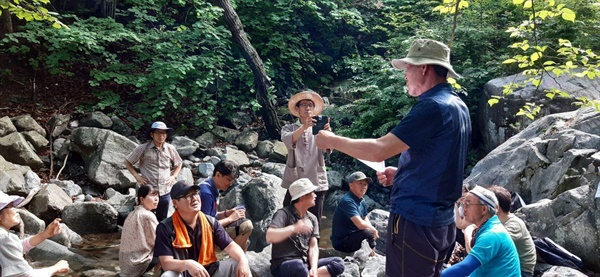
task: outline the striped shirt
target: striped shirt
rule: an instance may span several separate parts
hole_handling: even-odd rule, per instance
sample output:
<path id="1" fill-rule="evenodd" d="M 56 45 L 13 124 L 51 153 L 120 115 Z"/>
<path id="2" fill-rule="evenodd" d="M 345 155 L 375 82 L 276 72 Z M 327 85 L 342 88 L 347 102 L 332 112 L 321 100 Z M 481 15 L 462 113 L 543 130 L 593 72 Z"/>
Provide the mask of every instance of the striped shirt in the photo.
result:
<path id="1" fill-rule="evenodd" d="M 171 191 L 172 184 L 167 185 L 166 180 L 171 174 L 172 169 L 178 167 L 182 162 L 182 160 L 174 146 L 168 143 L 164 143 L 161 149 L 157 148 L 152 140 L 148 142 L 140 145 L 126 158 L 128 162 L 134 165 L 138 162 L 141 175 L 149 181 L 149 184 L 156 188 L 157 186 L 160 195 L 166 195 Z"/>

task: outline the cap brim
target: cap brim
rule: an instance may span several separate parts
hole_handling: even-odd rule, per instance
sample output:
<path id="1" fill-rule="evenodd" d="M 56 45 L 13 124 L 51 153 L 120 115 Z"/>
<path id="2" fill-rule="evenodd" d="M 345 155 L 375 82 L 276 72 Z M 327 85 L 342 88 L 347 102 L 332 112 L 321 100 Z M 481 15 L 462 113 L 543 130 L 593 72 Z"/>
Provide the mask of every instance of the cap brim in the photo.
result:
<path id="1" fill-rule="evenodd" d="M 179 191 L 176 196 L 170 198 L 175 199 L 182 197 L 184 197 L 190 190 L 195 188 L 199 190 L 200 188 L 200 186 L 196 184 L 186 187 Z"/>
<path id="2" fill-rule="evenodd" d="M 402 58 L 404 59 L 394 59 L 390 62 L 394 68 L 401 70 L 406 70 L 408 64 L 414 65 L 433 64 L 442 66 L 448 69 L 447 77 L 450 77 L 456 79 L 463 78 L 455 72 L 451 65 L 447 64 L 448 63 L 437 61 L 439 60 L 427 59 Z"/>
<path id="3" fill-rule="evenodd" d="M 5 208 L 7 206 L 12 203 L 14 208 L 15 207 L 18 208 L 20 204 L 24 201 L 24 198 L 19 196 L 9 195 L 8 194 L 8 199 L 10 200 L 5 203 L 0 204 L 0 210 Z"/>

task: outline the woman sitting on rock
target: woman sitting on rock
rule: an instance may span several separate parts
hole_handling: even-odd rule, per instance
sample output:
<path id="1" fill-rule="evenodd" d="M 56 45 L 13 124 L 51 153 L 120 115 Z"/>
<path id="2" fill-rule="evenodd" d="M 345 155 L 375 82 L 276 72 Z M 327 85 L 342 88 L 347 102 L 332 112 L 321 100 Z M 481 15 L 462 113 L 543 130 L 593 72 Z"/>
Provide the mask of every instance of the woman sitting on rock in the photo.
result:
<path id="1" fill-rule="evenodd" d="M 69 272 L 70 269 L 67 261 L 62 260 L 52 266 L 38 269 L 33 269 L 24 258 L 23 255 L 46 239 L 61 232 L 60 219 L 55 219 L 45 230 L 34 236 L 22 240 L 15 234 L 8 231 L 20 223 L 21 219 L 17 211 L 16 207 L 24 201 L 23 197 L 8 195 L 4 192 L 0 192 L 0 258 L 1 276 L 38 277 L 43 277 L 52 276 Z"/>
<path id="2" fill-rule="evenodd" d="M 159 198 L 158 191 L 149 185 L 143 185 L 138 188 L 136 201 L 138 205 L 135 208 L 127 217 L 123 226 L 120 245 L 119 258 L 121 271 L 120 275 L 124 277 L 137 277 L 152 269 L 158 262 L 158 258 L 153 256 L 155 240 L 155 233 L 158 222 L 156 216 L 150 211 L 157 208 Z"/>

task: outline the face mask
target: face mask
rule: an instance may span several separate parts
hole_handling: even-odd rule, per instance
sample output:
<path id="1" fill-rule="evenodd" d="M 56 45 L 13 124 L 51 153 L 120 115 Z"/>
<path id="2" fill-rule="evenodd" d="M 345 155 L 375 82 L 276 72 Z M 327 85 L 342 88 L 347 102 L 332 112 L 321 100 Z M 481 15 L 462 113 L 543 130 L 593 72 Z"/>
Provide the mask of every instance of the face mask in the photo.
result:
<path id="1" fill-rule="evenodd" d="M 458 211 L 460 217 L 463 218 L 465 217 L 464 212 L 464 210 L 462 206 L 463 205 L 459 206 Z"/>

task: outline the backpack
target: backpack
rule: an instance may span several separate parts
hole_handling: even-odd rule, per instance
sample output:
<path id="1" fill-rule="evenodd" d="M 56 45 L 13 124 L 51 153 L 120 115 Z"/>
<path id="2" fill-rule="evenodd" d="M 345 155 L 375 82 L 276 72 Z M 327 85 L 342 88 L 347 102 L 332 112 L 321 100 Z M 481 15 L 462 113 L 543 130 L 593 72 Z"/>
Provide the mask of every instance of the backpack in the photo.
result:
<path id="1" fill-rule="evenodd" d="M 575 255 L 571 253 L 550 239 L 546 237 L 542 238 L 532 237 L 536 248 L 536 252 L 539 260 L 541 260 L 546 263 L 552 265 L 569 267 L 581 271 L 583 266 L 583 263 L 581 259 Z"/>

